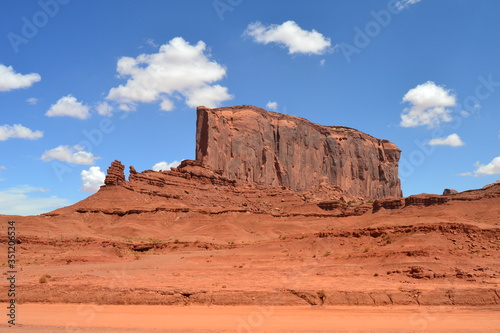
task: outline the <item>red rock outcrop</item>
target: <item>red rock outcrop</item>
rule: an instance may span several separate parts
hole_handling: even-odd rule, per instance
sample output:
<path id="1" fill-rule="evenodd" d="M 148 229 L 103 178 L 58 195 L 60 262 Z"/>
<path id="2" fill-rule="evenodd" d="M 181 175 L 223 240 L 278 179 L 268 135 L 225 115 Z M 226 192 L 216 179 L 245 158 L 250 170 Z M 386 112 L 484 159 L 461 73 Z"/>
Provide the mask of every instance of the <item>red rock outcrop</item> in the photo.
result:
<path id="1" fill-rule="evenodd" d="M 400 209 L 404 207 L 405 203 L 404 199 L 402 198 L 387 198 L 383 199 L 379 199 L 374 201 L 373 206 L 373 211 L 374 213 L 378 211 L 383 208 L 386 209 Z"/>
<path id="2" fill-rule="evenodd" d="M 105 185 L 122 185 L 125 181 L 124 169 L 124 165 L 119 161 L 115 160 L 115 162 L 114 160 L 109 168 L 108 168 L 106 177 L 104 181 Z"/>
<path id="3" fill-rule="evenodd" d="M 449 201 L 449 198 L 445 196 L 433 194 L 429 194 L 423 193 L 424 194 L 413 195 L 405 198 L 405 206 L 429 206 L 434 205 L 443 204 Z"/>
<path id="4" fill-rule="evenodd" d="M 386 140 L 378 139 L 354 129 L 340 126 L 322 126 L 297 117 L 271 112 L 252 106 L 236 106 L 213 109 L 198 107 L 197 115 L 196 160 L 206 167 L 217 171 L 226 178 L 255 184 L 289 188 L 293 191 L 306 191 L 319 184 L 326 183 L 339 186 L 346 194 L 371 199 L 402 196 L 398 174 L 398 164 L 400 152 L 396 145 Z"/>
<path id="5" fill-rule="evenodd" d="M 314 188 L 314 192 L 298 192 L 285 188 L 239 182 L 225 177 L 194 160 L 183 160 L 179 166 L 168 171 L 159 171 L 147 170 L 138 172 L 131 166 L 129 179 L 126 180 L 123 173 L 124 167 L 120 161 L 114 161 L 109 168 L 105 183 L 97 193 L 73 205 L 47 213 L 51 216 L 70 214 L 74 212 L 124 216 L 134 214 L 144 214 L 161 212 L 180 213 L 199 213 L 204 214 L 243 213 L 266 214 L 283 217 L 296 216 L 331 217 L 342 217 L 365 214 L 372 209 L 372 204 L 354 201 L 344 202 L 353 199 L 345 195 L 336 187 L 323 186 Z"/>
<path id="6" fill-rule="evenodd" d="M 456 194 L 460 193 L 457 190 L 453 189 L 444 189 L 443 194 L 445 196 L 447 196 Z"/>

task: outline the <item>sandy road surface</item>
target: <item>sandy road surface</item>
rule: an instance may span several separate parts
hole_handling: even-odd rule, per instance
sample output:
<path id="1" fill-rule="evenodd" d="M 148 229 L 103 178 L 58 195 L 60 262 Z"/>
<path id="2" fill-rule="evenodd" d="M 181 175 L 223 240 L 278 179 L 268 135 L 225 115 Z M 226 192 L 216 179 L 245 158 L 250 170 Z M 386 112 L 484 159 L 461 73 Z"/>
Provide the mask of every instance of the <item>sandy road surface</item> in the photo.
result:
<path id="1" fill-rule="evenodd" d="M 89 304 L 21 304 L 17 309 L 16 327 L 7 328 L 5 320 L 0 326 L 2 332 L 92 332 L 371 332 L 500 332 L 500 307 L 481 308 L 437 307 L 314 307 L 238 306 L 234 307 L 214 306 L 130 306 L 110 305 L 100 306 Z M 3 309 L 7 304 L 0 304 Z"/>

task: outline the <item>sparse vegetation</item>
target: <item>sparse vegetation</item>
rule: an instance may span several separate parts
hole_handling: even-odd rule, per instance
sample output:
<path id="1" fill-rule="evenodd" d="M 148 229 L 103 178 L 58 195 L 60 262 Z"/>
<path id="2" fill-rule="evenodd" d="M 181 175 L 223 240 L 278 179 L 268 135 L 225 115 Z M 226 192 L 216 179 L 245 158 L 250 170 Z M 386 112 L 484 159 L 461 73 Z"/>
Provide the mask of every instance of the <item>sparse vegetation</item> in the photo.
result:
<path id="1" fill-rule="evenodd" d="M 385 245 L 391 244 L 393 243 L 393 239 L 391 234 L 387 233 L 384 233 L 382 236 L 382 238 L 385 242 L 386 244 Z"/>
<path id="2" fill-rule="evenodd" d="M 326 294 L 324 290 L 319 290 L 318 292 L 317 290 L 317 295 L 320 299 L 323 303 L 326 298 Z"/>
<path id="3" fill-rule="evenodd" d="M 327 257 L 331 255 L 331 253 L 332 252 L 328 251 L 324 253 L 323 256 L 323 257 Z"/>
<path id="4" fill-rule="evenodd" d="M 363 251 L 365 253 L 369 252 L 370 248 L 371 247 L 365 247 Z"/>
<path id="5" fill-rule="evenodd" d="M 133 239 L 130 237 L 123 237 L 124 239 L 124 241 L 131 243 L 133 242 Z"/>
<path id="6" fill-rule="evenodd" d="M 48 281 L 52 276 L 48 274 L 46 274 L 42 275 L 39 279 L 39 283 L 47 283 Z"/>
<path id="7" fill-rule="evenodd" d="M 493 238 L 495 236 L 493 232 L 489 231 L 486 231 L 483 233 L 485 237 L 489 238 Z"/>

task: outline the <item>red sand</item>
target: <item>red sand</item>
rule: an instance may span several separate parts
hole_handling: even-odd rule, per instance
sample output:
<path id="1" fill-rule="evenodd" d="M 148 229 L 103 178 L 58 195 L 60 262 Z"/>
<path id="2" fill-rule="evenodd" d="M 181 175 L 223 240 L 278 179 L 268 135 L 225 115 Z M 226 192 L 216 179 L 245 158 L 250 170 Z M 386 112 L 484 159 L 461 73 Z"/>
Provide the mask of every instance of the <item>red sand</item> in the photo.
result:
<path id="1" fill-rule="evenodd" d="M 85 332 L 143 332 L 157 328 L 169 331 L 203 332 L 240 331 L 353 332 L 500 332 L 500 193 L 497 185 L 489 190 L 465 193 L 466 197 L 444 203 L 367 212 L 363 215 L 343 217 L 300 215 L 276 216 L 272 214 L 231 211 L 221 212 L 173 210 L 146 211 L 120 215 L 102 211 L 82 213 L 69 208 L 60 210 L 60 215 L 23 217 L 0 216 L 0 253 L 7 253 L 7 221 L 15 219 L 19 242 L 16 246 L 18 320 L 20 332 L 59 332 Z M 138 193 L 123 191 L 103 191 L 102 196 L 122 193 L 124 202 L 132 202 Z M 0 287 L 0 302 L 8 302 L 6 282 Z M 269 196 L 279 203 L 281 197 Z"/>
<path id="2" fill-rule="evenodd" d="M 500 313 L 498 308 L 422 307 L 326 307 L 317 308 L 306 306 L 281 307 L 269 306 L 238 306 L 234 307 L 214 306 L 137 306 L 57 304 L 24 304 L 19 307 L 19 324 L 15 332 L 151 332 L 157 331 L 182 332 L 348 332 L 499 332 L 500 322 Z"/>

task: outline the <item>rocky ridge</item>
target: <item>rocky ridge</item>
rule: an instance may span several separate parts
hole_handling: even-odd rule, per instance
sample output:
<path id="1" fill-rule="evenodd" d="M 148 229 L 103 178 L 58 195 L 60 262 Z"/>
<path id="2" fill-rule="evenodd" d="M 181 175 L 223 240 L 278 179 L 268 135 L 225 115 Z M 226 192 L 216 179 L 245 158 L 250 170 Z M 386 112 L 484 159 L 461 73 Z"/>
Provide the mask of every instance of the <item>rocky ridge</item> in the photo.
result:
<path id="1" fill-rule="evenodd" d="M 283 217 L 298 216 L 327 217 L 337 217 L 358 216 L 383 210 L 400 210 L 410 207 L 423 207 L 441 205 L 454 201 L 469 201 L 500 197 L 500 183 L 492 184 L 481 189 L 446 195 L 426 194 L 413 195 L 405 198 L 391 197 L 372 201 L 357 197 L 346 195 L 340 187 L 327 184 L 316 185 L 308 191 L 293 191 L 285 187 L 277 187 L 240 182 L 228 178 L 204 166 L 199 161 L 184 160 L 179 166 L 168 171 L 157 172 L 150 170 L 138 172 L 130 165 L 130 179 L 126 180 L 124 172 L 125 166 L 119 161 L 113 161 L 109 167 L 104 186 L 95 194 L 73 205 L 43 215 L 63 215 L 71 212 L 84 213 L 101 213 L 120 216 L 164 211 L 185 213 L 196 212 L 204 214 L 243 213 L 266 214 Z"/>

